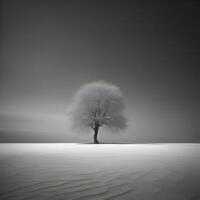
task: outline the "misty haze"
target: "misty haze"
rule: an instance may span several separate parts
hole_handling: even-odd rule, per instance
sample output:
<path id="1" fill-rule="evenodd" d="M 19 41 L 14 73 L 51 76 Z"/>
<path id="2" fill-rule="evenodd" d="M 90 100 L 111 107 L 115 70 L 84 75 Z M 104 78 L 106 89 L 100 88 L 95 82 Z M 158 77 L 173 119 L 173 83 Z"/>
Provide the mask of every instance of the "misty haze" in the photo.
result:
<path id="1" fill-rule="evenodd" d="M 66 0 L 1 0 L 0 5 L 1 9 L 0 16 L 0 164 L 0 200 L 7 200 L 146 200 L 200 200 L 200 194 L 200 102 L 200 59 L 199 55 L 200 33 L 200 3 L 194 0 L 176 1 L 115 0 L 76 0 L 70 1 Z"/>

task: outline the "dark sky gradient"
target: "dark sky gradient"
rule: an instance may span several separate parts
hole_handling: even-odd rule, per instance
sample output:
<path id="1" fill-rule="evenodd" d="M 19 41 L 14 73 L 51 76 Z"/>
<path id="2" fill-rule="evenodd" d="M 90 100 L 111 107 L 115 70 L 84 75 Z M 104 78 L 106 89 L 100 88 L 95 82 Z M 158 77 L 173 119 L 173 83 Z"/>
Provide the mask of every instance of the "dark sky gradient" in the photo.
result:
<path id="1" fill-rule="evenodd" d="M 36 131 L 39 138 L 45 132 L 47 138 L 55 138 L 51 141 L 59 141 L 56 135 L 67 141 L 88 141 L 88 134 L 80 136 L 67 128 L 68 121 L 66 117 L 66 110 L 74 93 L 83 84 L 94 81 L 103 80 L 110 82 L 119 86 L 125 95 L 129 120 L 129 127 L 126 132 L 118 136 L 107 135 L 103 133 L 104 141 L 125 142 L 181 142 L 200 141 L 200 127 L 199 123 L 200 115 L 200 99 L 199 95 L 200 87 L 200 59 L 199 55 L 200 35 L 200 3 L 196 1 L 174 1 L 170 3 L 166 1 L 105 1 L 101 0 L 97 1 L 32 0 L 6 0 L 1 2 L 0 41 L 0 128 L 7 132 L 15 129 L 17 133 L 7 134 L 8 138 L 16 138 L 20 129 L 26 132 L 24 138 Z"/>

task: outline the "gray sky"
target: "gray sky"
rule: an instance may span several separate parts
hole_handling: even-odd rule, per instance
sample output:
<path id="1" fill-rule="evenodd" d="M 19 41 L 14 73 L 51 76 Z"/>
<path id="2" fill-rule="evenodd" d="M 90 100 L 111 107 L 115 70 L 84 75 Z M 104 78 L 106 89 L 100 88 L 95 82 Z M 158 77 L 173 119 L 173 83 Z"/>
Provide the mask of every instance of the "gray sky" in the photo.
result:
<path id="1" fill-rule="evenodd" d="M 127 104 L 127 113 L 129 117 L 129 127 L 126 132 L 116 136 L 101 131 L 102 139 L 106 142 L 153 142 L 178 141 L 183 142 L 200 141 L 199 110 L 199 90 L 200 83 L 199 74 L 200 16 L 199 12 L 200 4 L 196 1 L 176 1 L 172 3 L 155 1 L 109 1 L 76 1 L 18 0 L 6 0 L 1 2 L 0 38 L 1 42 L 0 51 L 0 129 L 4 130 L 2 140 L 16 138 L 24 131 L 22 138 L 35 134 L 37 138 L 41 138 L 53 141 L 88 141 L 91 135 L 83 134 L 77 134 L 68 129 L 68 121 L 66 115 L 66 110 L 74 93 L 83 84 L 94 81 L 103 80 L 118 85 L 124 94 Z"/>

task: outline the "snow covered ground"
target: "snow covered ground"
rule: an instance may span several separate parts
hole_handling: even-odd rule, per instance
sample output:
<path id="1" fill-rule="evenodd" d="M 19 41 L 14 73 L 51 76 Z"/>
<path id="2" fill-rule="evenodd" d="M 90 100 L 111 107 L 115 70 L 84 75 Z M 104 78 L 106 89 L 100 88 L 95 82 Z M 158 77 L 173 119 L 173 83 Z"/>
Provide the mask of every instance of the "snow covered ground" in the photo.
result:
<path id="1" fill-rule="evenodd" d="M 0 197 L 1 200 L 9 199 L 18 200 L 68 200 L 72 199 L 77 200 L 127 200 L 195 200 L 200 199 L 200 144 L 102 144 L 98 145 L 90 144 L 0 144 L 0 164 L 1 162 Z"/>

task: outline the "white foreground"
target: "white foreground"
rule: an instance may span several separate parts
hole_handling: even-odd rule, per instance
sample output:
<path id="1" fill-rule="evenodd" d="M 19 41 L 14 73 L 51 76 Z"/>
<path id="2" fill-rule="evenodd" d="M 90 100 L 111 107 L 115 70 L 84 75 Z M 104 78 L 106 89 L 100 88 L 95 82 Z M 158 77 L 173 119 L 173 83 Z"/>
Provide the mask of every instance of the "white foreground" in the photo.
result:
<path id="1" fill-rule="evenodd" d="M 101 144 L 97 145 L 89 144 L 0 144 L 0 161 L 1 165 L 0 196 L 1 200 L 9 199 L 18 200 L 68 200 L 72 199 L 77 200 L 108 200 L 112 199 L 117 200 L 179 200 L 195 200 L 200 199 L 200 144 Z"/>

